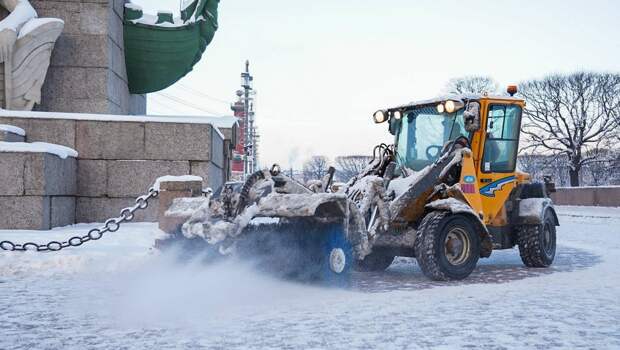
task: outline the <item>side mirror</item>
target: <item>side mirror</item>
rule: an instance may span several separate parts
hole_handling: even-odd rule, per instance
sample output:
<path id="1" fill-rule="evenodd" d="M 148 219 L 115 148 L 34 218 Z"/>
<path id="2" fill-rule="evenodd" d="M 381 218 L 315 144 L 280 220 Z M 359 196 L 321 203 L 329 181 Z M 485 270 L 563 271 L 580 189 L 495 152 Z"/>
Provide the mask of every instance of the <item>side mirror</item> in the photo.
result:
<path id="1" fill-rule="evenodd" d="M 553 181 L 552 176 L 548 175 L 544 175 L 543 178 L 545 190 L 548 196 L 549 195 L 552 193 L 556 192 L 556 187 L 554 182 Z"/>
<path id="2" fill-rule="evenodd" d="M 389 121 L 389 126 L 388 131 L 389 129 L 390 134 L 395 135 L 398 131 L 399 127 L 401 123 L 401 119 L 391 118 Z"/>
<path id="3" fill-rule="evenodd" d="M 480 104 L 477 102 L 469 102 L 466 107 L 466 109 L 463 114 L 464 121 L 465 126 L 465 130 L 469 132 L 474 132 L 480 129 Z"/>

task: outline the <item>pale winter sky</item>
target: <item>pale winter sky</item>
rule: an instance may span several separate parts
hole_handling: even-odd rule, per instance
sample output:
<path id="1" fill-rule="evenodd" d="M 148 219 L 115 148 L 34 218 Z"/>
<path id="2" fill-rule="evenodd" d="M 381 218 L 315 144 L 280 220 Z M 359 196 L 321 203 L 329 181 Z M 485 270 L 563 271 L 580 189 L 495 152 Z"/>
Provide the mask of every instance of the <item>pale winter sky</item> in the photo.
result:
<path id="1" fill-rule="evenodd" d="M 281 0 L 222 0 L 220 4 L 220 28 L 201 61 L 189 75 L 162 93 L 148 95 L 148 113 L 206 115 L 231 114 L 228 104 L 218 100 L 233 101 L 240 82 L 239 76 L 246 58 L 250 60 L 257 93 L 257 121 L 261 135 L 260 158 L 263 167 L 276 161 L 287 168 L 292 161 L 297 168 L 309 155 L 322 154 L 331 157 L 350 154 L 368 154 L 376 143 L 392 140 L 385 126 L 372 124 L 371 115 L 377 109 L 433 96 L 439 93 L 448 79 L 464 75 L 491 75 L 504 85 L 557 72 L 570 72 L 578 69 L 620 72 L 620 1 L 498 1 L 324 0 L 303 1 Z M 178 12 L 179 0 L 131 0 L 153 13 L 159 8 Z M 184 105 L 178 101 L 188 101 L 200 110 Z"/>

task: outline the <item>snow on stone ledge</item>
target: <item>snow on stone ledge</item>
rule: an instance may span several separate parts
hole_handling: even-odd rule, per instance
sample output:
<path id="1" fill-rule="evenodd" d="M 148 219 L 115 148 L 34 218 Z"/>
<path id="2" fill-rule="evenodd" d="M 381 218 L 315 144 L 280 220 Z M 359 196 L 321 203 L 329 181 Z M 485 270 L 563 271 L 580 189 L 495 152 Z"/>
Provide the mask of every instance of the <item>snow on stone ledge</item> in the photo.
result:
<path id="1" fill-rule="evenodd" d="M 160 177 L 156 179 L 153 185 L 153 188 L 158 191 L 160 190 L 160 186 L 161 182 L 179 182 L 194 181 L 198 181 L 202 182 L 203 178 L 199 176 L 193 175 L 174 176 L 172 175 L 166 175 Z"/>
<path id="2" fill-rule="evenodd" d="M 0 108 L 0 117 L 21 118 L 44 119 L 78 120 L 99 121 L 143 122 L 170 123 L 210 124 L 218 128 L 230 128 L 238 122 L 237 118 L 233 116 L 172 116 L 164 115 L 160 116 L 146 115 L 115 115 L 97 114 L 75 113 L 44 112 L 30 111 L 20 111 L 6 110 Z"/>
<path id="3" fill-rule="evenodd" d="M 124 7 L 129 9 L 138 11 L 142 11 L 143 9 L 140 5 L 130 2 L 124 4 Z"/>
<path id="4" fill-rule="evenodd" d="M 0 152 L 20 152 L 43 153 L 48 153 L 53 154 L 65 160 L 68 157 L 77 158 L 78 152 L 71 148 L 65 146 L 54 144 L 42 142 L 35 142 L 31 143 L 21 142 L 0 142 Z"/>
<path id="5" fill-rule="evenodd" d="M 166 22 L 158 23 L 158 16 L 153 15 L 149 14 L 143 14 L 143 16 L 136 20 L 130 20 L 135 24 L 137 23 L 152 26 L 170 28 L 180 28 L 185 26 L 189 24 L 184 22 L 178 17 L 173 18 L 174 23 Z M 167 11 L 161 11 L 160 9 L 159 13 L 168 13 Z"/>
<path id="6" fill-rule="evenodd" d="M 21 136 L 25 136 L 25 130 L 21 128 L 15 126 L 3 124 L 0 124 L 0 131 L 8 132 L 14 134 L 20 135 Z"/>

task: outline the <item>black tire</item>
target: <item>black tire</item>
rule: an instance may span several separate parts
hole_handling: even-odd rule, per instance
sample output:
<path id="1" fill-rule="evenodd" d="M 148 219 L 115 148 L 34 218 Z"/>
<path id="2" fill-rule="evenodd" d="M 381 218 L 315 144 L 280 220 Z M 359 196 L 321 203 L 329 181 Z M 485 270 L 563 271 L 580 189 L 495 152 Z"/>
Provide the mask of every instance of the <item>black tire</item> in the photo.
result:
<path id="1" fill-rule="evenodd" d="M 556 251 L 556 234 L 555 223 L 549 210 L 546 210 L 541 224 L 537 225 L 521 225 L 517 227 L 518 243 L 519 250 L 522 262 L 528 267 L 549 267 L 552 263 L 554 259 Z"/>
<path id="2" fill-rule="evenodd" d="M 468 277 L 475 268 L 480 255 L 480 237 L 471 221 L 465 216 L 444 211 L 434 211 L 427 214 L 420 223 L 414 247 L 417 260 L 424 274 L 430 279 L 439 281 L 460 280 Z"/>
<path id="3" fill-rule="evenodd" d="M 391 265 L 395 257 L 392 255 L 388 254 L 378 251 L 374 251 L 362 260 L 357 262 L 355 268 L 357 271 L 370 272 L 384 271 Z"/>

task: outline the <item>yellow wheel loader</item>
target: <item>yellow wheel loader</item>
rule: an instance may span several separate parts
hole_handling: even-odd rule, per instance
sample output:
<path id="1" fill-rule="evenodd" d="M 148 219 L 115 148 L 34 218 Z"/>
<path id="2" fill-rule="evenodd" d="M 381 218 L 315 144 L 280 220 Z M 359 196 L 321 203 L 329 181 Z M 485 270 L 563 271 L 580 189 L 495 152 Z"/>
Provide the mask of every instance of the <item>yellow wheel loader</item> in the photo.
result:
<path id="1" fill-rule="evenodd" d="M 529 267 L 548 267 L 555 257 L 557 216 L 548 193 L 554 190 L 553 182 L 531 183 L 529 175 L 516 170 L 521 120 L 525 101 L 513 96 L 517 87 L 509 87 L 509 96 L 468 95 L 447 96 L 380 110 L 373 115 L 375 123 L 386 123 L 390 132 L 395 137 L 393 146 L 382 144 L 375 147 L 372 160 L 365 170 L 344 184 L 332 184 L 333 167 L 324 179 L 302 184 L 282 174 L 278 166 L 254 173 L 241 185 L 228 184 L 216 195 L 205 197 L 188 220 L 160 246 L 177 243 L 196 249 L 258 257 L 262 266 L 275 267 L 289 277 L 345 282 L 352 270 L 373 271 L 386 269 L 396 256 L 415 257 L 425 275 L 434 280 L 459 280 L 467 277 L 475 268 L 479 258 L 489 257 L 494 249 L 508 249 L 518 246 L 523 263 Z M 178 210 L 187 210 L 179 198 Z M 169 211 L 174 212 L 175 203 Z"/>

